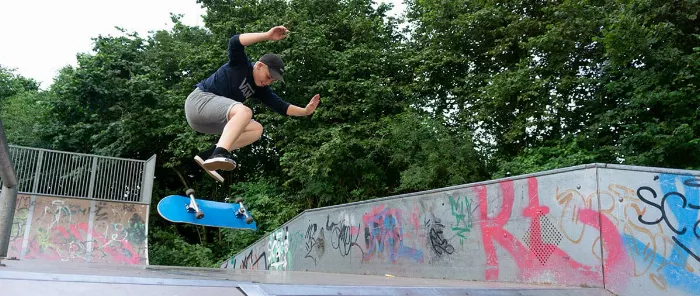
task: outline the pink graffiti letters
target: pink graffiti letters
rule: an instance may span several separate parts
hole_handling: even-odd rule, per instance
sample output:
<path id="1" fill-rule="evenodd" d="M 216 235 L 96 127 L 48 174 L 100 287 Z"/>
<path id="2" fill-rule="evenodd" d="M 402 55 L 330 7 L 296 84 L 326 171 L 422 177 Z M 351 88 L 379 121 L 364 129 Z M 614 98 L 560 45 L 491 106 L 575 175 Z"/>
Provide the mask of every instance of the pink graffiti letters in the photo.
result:
<path id="1" fill-rule="evenodd" d="M 528 204 L 522 212 L 523 216 L 530 218 L 529 248 L 525 246 L 509 232 L 504 228 L 511 218 L 515 196 L 513 181 L 505 181 L 500 183 L 500 197 L 502 201 L 502 206 L 499 212 L 493 217 L 488 216 L 488 207 L 487 190 L 486 186 L 477 186 L 474 190 L 478 197 L 481 205 L 479 222 L 482 230 L 482 239 L 486 255 L 487 267 L 485 271 L 485 280 L 497 280 L 499 276 L 499 264 L 494 241 L 508 251 L 518 266 L 520 271 L 519 277 L 523 280 L 535 280 L 550 270 L 566 269 L 572 272 L 554 274 L 558 282 L 573 284 L 584 282 L 603 282 L 601 266 L 587 266 L 576 261 L 558 246 L 542 241 L 542 226 L 540 217 L 549 214 L 549 208 L 539 204 L 539 190 L 536 178 L 528 178 Z M 607 252 L 607 258 L 603 261 L 604 268 L 610 268 L 616 274 L 629 265 L 629 261 L 621 250 L 622 240 L 612 223 L 608 219 L 591 209 L 577 209 L 578 213 L 574 216 L 581 222 L 602 231 L 602 240 L 604 248 Z"/>

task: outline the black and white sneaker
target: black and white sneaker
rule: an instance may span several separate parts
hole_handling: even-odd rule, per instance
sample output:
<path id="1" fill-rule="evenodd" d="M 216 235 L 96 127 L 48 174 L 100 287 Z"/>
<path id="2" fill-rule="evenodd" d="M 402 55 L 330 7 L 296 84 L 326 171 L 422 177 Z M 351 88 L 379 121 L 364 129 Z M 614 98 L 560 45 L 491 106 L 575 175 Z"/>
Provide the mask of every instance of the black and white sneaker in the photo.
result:
<path id="1" fill-rule="evenodd" d="M 216 147 L 216 145 L 212 145 L 207 149 L 201 152 L 194 157 L 195 162 L 209 175 L 217 181 L 219 182 L 223 182 L 224 178 L 214 170 L 210 170 L 206 169 L 204 165 L 205 159 L 209 158 L 212 154 L 214 151 Z"/>
<path id="2" fill-rule="evenodd" d="M 218 170 L 224 170 L 228 171 L 232 170 L 236 168 L 236 162 L 232 158 L 230 152 L 225 149 L 220 147 L 216 147 L 216 148 L 213 152 L 203 164 L 204 168 L 209 171 Z"/>

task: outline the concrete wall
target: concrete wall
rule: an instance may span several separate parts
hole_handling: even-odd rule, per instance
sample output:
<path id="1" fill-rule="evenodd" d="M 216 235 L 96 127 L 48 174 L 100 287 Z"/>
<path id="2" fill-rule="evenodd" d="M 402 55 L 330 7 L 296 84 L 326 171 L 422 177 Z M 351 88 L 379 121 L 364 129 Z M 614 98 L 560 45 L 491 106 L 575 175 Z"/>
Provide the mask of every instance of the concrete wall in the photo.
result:
<path id="1" fill-rule="evenodd" d="M 79 199 L 61 198 L 56 197 L 18 194 L 8 253 L 8 257 L 16 257 L 21 260 L 73 261 L 86 262 L 96 262 L 114 264 L 147 264 L 147 231 L 148 205 L 142 204 Z"/>
<path id="2" fill-rule="evenodd" d="M 224 263 L 221 268 L 293 270 L 438 278 L 554 284 L 605 288 L 619 295 L 696 295 L 700 288 L 700 229 L 698 215 L 700 200 L 700 172 L 692 172 L 594 164 L 481 183 L 307 211 Z"/>

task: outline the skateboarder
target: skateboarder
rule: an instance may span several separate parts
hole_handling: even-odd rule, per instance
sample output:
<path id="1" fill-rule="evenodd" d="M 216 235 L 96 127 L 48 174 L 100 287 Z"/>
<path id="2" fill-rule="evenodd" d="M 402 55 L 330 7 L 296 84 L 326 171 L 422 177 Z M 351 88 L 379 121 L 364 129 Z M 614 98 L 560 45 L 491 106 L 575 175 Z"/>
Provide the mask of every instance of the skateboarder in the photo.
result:
<path id="1" fill-rule="evenodd" d="M 277 41 L 286 38 L 289 31 L 283 26 L 275 26 L 266 32 L 237 34 L 231 37 L 228 44 L 228 61 L 209 77 L 199 82 L 187 98 L 185 104 L 185 113 L 188 124 L 195 130 L 202 133 L 220 135 L 219 141 L 197 155 L 193 158 L 207 173 L 218 181 L 223 182 L 223 178 L 215 170 L 234 170 L 237 165 L 230 152 L 250 144 L 262 137 L 263 125 L 252 119 L 252 110 L 242 103 L 252 95 L 277 113 L 289 116 L 308 116 L 314 112 L 320 100 L 319 94 L 314 95 L 306 106 L 302 108 L 286 102 L 273 92 L 269 85 L 276 81 L 284 82 L 283 78 L 285 66 L 281 57 L 275 54 L 264 54 L 255 63 L 251 62 L 245 51 L 245 47 L 266 40 Z"/>

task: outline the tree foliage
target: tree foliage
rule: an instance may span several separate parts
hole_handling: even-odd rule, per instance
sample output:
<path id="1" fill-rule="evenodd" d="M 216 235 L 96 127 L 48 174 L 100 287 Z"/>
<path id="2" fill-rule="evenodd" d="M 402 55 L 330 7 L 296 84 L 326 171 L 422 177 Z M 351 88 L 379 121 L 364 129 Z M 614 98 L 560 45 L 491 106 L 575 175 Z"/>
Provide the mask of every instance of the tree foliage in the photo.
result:
<path id="1" fill-rule="evenodd" d="M 42 121 L 46 115 L 45 94 L 39 92 L 39 85 L 35 80 L 19 75 L 15 74 L 15 70 L 0 66 L 0 119 L 5 130 L 6 137 L 12 140 L 15 145 L 35 147 L 42 147 L 42 142 L 37 135 L 37 133 Z"/>

